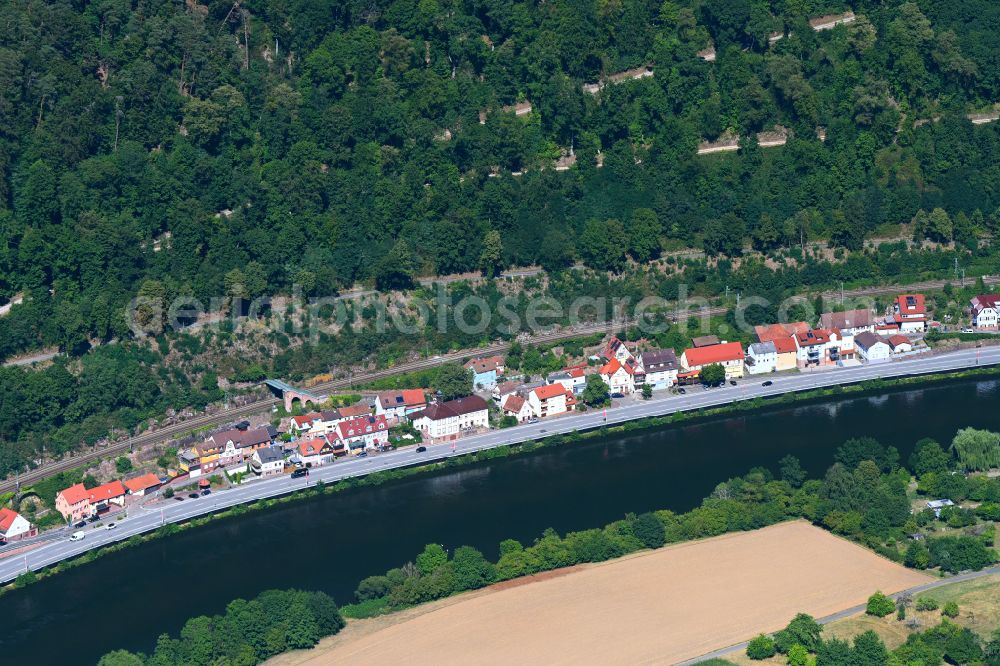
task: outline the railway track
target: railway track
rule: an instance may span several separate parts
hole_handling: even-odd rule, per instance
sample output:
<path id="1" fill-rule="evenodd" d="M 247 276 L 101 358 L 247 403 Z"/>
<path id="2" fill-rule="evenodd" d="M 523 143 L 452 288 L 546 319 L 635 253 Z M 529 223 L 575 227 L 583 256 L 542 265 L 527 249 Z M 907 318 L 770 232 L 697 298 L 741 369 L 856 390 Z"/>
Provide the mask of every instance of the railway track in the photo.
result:
<path id="1" fill-rule="evenodd" d="M 47 463 L 16 478 L 0 481 L 0 493 L 15 491 L 18 482 L 25 486 L 52 475 L 110 456 L 126 452 L 132 447 L 158 443 L 171 440 L 200 428 L 219 426 L 239 419 L 268 411 L 281 402 L 276 399 L 266 399 L 229 409 L 221 413 L 202 415 L 99 448 Z M 402 364 L 381 370 L 341 378 L 316 384 L 309 390 L 321 392 L 348 388 L 394 375 L 423 370 L 472 356 L 495 354 L 509 350 L 510 342 L 499 342 L 485 347 L 454 352 Z M 952 280 L 934 280 L 902 285 L 892 285 L 822 293 L 824 299 L 892 294 L 902 291 L 922 291 L 940 289 Z M 525 341 L 529 344 L 541 344 L 614 330 L 629 322 L 614 321 L 591 324 L 538 334 Z M 728 308 L 723 305 L 686 312 L 670 314 L 666 317 L 672 321 L 698 316 L 715 316 L 725 314 Z M 983 276 L 985 285 L 1000 284 L 1000 276 Z"/>

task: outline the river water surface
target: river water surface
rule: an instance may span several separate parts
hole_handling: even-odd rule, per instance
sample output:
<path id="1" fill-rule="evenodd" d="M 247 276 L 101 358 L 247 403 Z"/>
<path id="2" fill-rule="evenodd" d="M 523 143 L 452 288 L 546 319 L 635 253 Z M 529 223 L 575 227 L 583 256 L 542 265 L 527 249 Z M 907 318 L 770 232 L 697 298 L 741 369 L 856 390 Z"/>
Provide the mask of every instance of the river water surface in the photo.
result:
<path id="1" fill-rule="evenodd" d="M 326 590 L 340 603 L 348 603 L 359 580 L 410 560 L 428 542 L 438 542 L 450 549 L 467 543 L 495 560 L 500 540 L 512 537 L 528 544 L 548 526 L 559 532 L 601 526 L 628 513 L 664 508 L 682 512 L 696 506 L 721 481 L 760 465 L 776 470 L 779 459 L 791 452 L 814 477 L 830 466 L 835 448 L 847 438 L 868 435 L 899 448 L 905 461 L 917 439 L 932 436 L 946 445 L 959 427 L 972 426 L 1000 430 L 1000 381 L 970 381 L 878 396 L 835 400 L 796 407 L 782 408 L 594 440 L 365 489 L 312 498 L 232 518 L 116 553 L 0 598 L 0 657 L 4 664 L 88 664 L 114 648 L 151 651 L 160 632 L 175 634 L 190 616 L 220 613 L 231 599 L 252 597 L 264 589 L 294 587 Z"/>

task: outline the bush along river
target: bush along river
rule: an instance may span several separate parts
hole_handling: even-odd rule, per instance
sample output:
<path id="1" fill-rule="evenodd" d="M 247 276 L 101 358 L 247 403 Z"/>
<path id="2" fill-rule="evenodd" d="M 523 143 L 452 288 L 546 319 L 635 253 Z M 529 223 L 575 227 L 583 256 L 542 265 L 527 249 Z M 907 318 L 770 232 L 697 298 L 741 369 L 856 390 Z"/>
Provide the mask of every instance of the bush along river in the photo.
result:
<path id="1" fill-rule="evenodd" d="M 466 544 L 480 549 L 492 560 L 499 541 L 509 537 L 529 544 L 549 526 L 563 532 L 603 525 L 626 514 L 664 508 L 680 512 L 694 508 L 720 482 L 761 465 L 776 471 L 778 461 L 788 453 L 797 456 L 812 477 L 820 476 L 831 463 L 835 449 L 850 437 L 871 436 L 900 450 L 904 464 L 916 441 L 929 436 L 947 446 L 957 429 L 968 426 L 1000 430 L 1000 381 L 979 379 L 873 396 L 835 399 L 801 406 L 773 408 L 651 430 L 594 438 L 584 442 L 418 476 L 373 487 L 311 497 L 225 519 L 102 557 L 1 597 L 0 653 L 8 664 L 91 664 L 110 649 L 151 651 L 160 632 L 176 633 L 190 616 L 218 614 L 235 597 L 251 598 L 264 589 L 295 587 L 329 592 L 339 603 L 349 603 L 360 579 L 399 565 L 433 541 L 451 549 Z"/>

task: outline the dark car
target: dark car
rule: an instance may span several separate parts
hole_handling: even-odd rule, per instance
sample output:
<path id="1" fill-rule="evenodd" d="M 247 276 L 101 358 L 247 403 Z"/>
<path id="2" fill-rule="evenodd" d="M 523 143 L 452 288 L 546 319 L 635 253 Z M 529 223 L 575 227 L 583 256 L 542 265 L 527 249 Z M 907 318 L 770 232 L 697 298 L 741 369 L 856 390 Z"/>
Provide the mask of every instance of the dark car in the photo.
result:
<path id="1" fill-rule="evenodd" d="M 686 389 L 682 387 L 678 389 L 678 392 L 681 394 L 686 394 Z"/>
<path id="2" fill-rule="evenodd" d="M 614 399 L 620 399 L 624 398 L 624 394 L 615 392 L 617 393 L 611 393 L 610 397 Z"/>
<path id="3" fill-rule="evenodd" d="M 290 478 L 300 478 L 308 475 L 308 469 L 301 468 L 293 471 Z"/>
<path id="4" fill-rule="evenodd" d="M 206 496 L 210 494 L 211 494 L 211 489 L 207 488 L 203 490 L 202 489 L 201 494 L 202 496 Z"/>
<path id="5" fill-rule="evenodd" d="M 188 498 L 192 499 L 196 499 L 200 496 L 199 495 L 197 492 L 193 492 L 188 494 Z"/>
<path id="6" fill-rule="evenodd" d="M 773 385 L 773 383 L 771 380 L 767 380 L 762 383 L 762 386 L 767 387 Z"/>
<path id="7" fill-rule="evenodd" d="M 176 501 L 184 501 L 185 498 L 183 496 L 179 495 L 176 495 L 172 498 Z"/>
<path id="8" fill-rule="evenodd" d="M 363 451 L 359 453 L 358 452 L 357 457 L 367 457 L 368 454 L 367 451 Z"/>
<path id="9" fill-rule="evenodd" d="M 99 516 L 95 514 L 86 519 L 86 522 L 92 523 L 96 522 L 100 520 L 100 516 Z"/>
<path id="10" fill-rule="evenodd" d="M 74 529 L 75 528 L 81 528 L 85 527 L 87 523 L 86 520 L 82 520 L 77 523 L 73 524 Z"/>
<path id="11" fill-rule="evenodd" d="M 730 380 L 730 385 L 735 386 L 737 385 L 737 382 L 734 380 Z"/>
<path id="12" fill-rule="evenodd" d="M 426 446 L 419 446 L 416 448 L 416 452 L 421 453 L 426 452 L 427 449 Z"/>

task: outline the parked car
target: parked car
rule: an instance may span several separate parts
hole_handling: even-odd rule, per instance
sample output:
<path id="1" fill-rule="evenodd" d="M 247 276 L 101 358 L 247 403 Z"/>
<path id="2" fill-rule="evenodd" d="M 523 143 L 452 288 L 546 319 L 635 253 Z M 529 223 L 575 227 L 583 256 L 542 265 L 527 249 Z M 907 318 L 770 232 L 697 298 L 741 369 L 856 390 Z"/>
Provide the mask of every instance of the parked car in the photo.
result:
<path id="1" fill-rule="evenodd" d="M 183 496 L 179 495 L 176 495 L 172 498 L 176 501 L 184 501 L 185 498 Z"/>
<path id="2" fill-rule="evenodd" d="M 77 541 L 81 540 L 85 538 L 85 532 L 81 531 L 76 531 L 71 535 L 70 540 L 73 541 Z"/>
<path id="3" fill-rule="evenodd" d="M 356 457 L 367 457 L 368 454 L 367 451 L 362 451 L 356 455 L 358 456 Z"/>
<path id="4" fill-rule="evenodd" d="M 686 394 L 686 390 L 684 387 L 680 387 L 677 391 L 681 394 Z"/>
<path id="5" fill-rule="evenodd" d="M 87 521 L 86 520 L 82 520 L 77 523 L 73 524 L 73 527 L 77 528 L 81 528 L 86 527 L 87 523 Z"/>
<path id="6" fill-rule="evenodd" d="M 202 489 L 201 494 L 202 496 L 206 496 L 212 493 L 210 488 L 207 488 L 203 490 Z"/>
<path id="7" fill-rule="evenodd" d="M 535 417 L 532 417 L 528 419 L 527 423 L 530 424 L 535 424 L 539 422 L 539 419 Z"/>
<path id="8" fill-rule="evenodd" d="M 118 523 L 114 522 L 109 522 L 109 523 L 105 525 L 105 529 L 108 530 L 112 530 L 116 528 Z"/>
<path id="9" fill-rule="evenodd" d="M 961 329 L 961 333 L 972 333 L 975 331 L 970 327 L 965 327 Z"/>
<path id="10" fill-rule="evenodd" d="M 767 380 L 762 383 L 763 388 L 764 387 L 767 387 L 773 385 L 773 381 L 769 380 Z"/>
<path id="11" fill-rule="evenodd" d="M 196 499 L 200 496 L 199 495 L 197 492 L 193 492 L 188 494 L 188 498 L 192 499 Z"/>
<path id="12" fill-rule="evenodd" d="M 290 478 L 300 478 L 308 475 L 308 470 L 304 468 L 300 468 L 293 471 Z"/>
<path id="13" fill-rule="evenodd" d="M 96 514 L 87 518 L 86 521 L 88 523 L 92 523 L 96 522 L 100 520 L 100 516 Z"/>
<path id="14" fill-rule="evenodd" d="M 416 448 L 416 452 L 421 453 L 426 452 L 427 449 L 426 446 L 419 446 Z"/>
<path id="15" fill-rule="evenodd" d="M 730 382 L 729 382 L 731 386 L 736 386 L 737 384 L 738 383 L 734 380 L 730 380 Z"/>
<path id="16" fill-rule="evenodd" d="M 615 393 L 611 393 L 610 397 L 614 399 L 620 399 L 624 398 L 624 394 L 620 393 L 621 392 L 617 392 Z"/>

